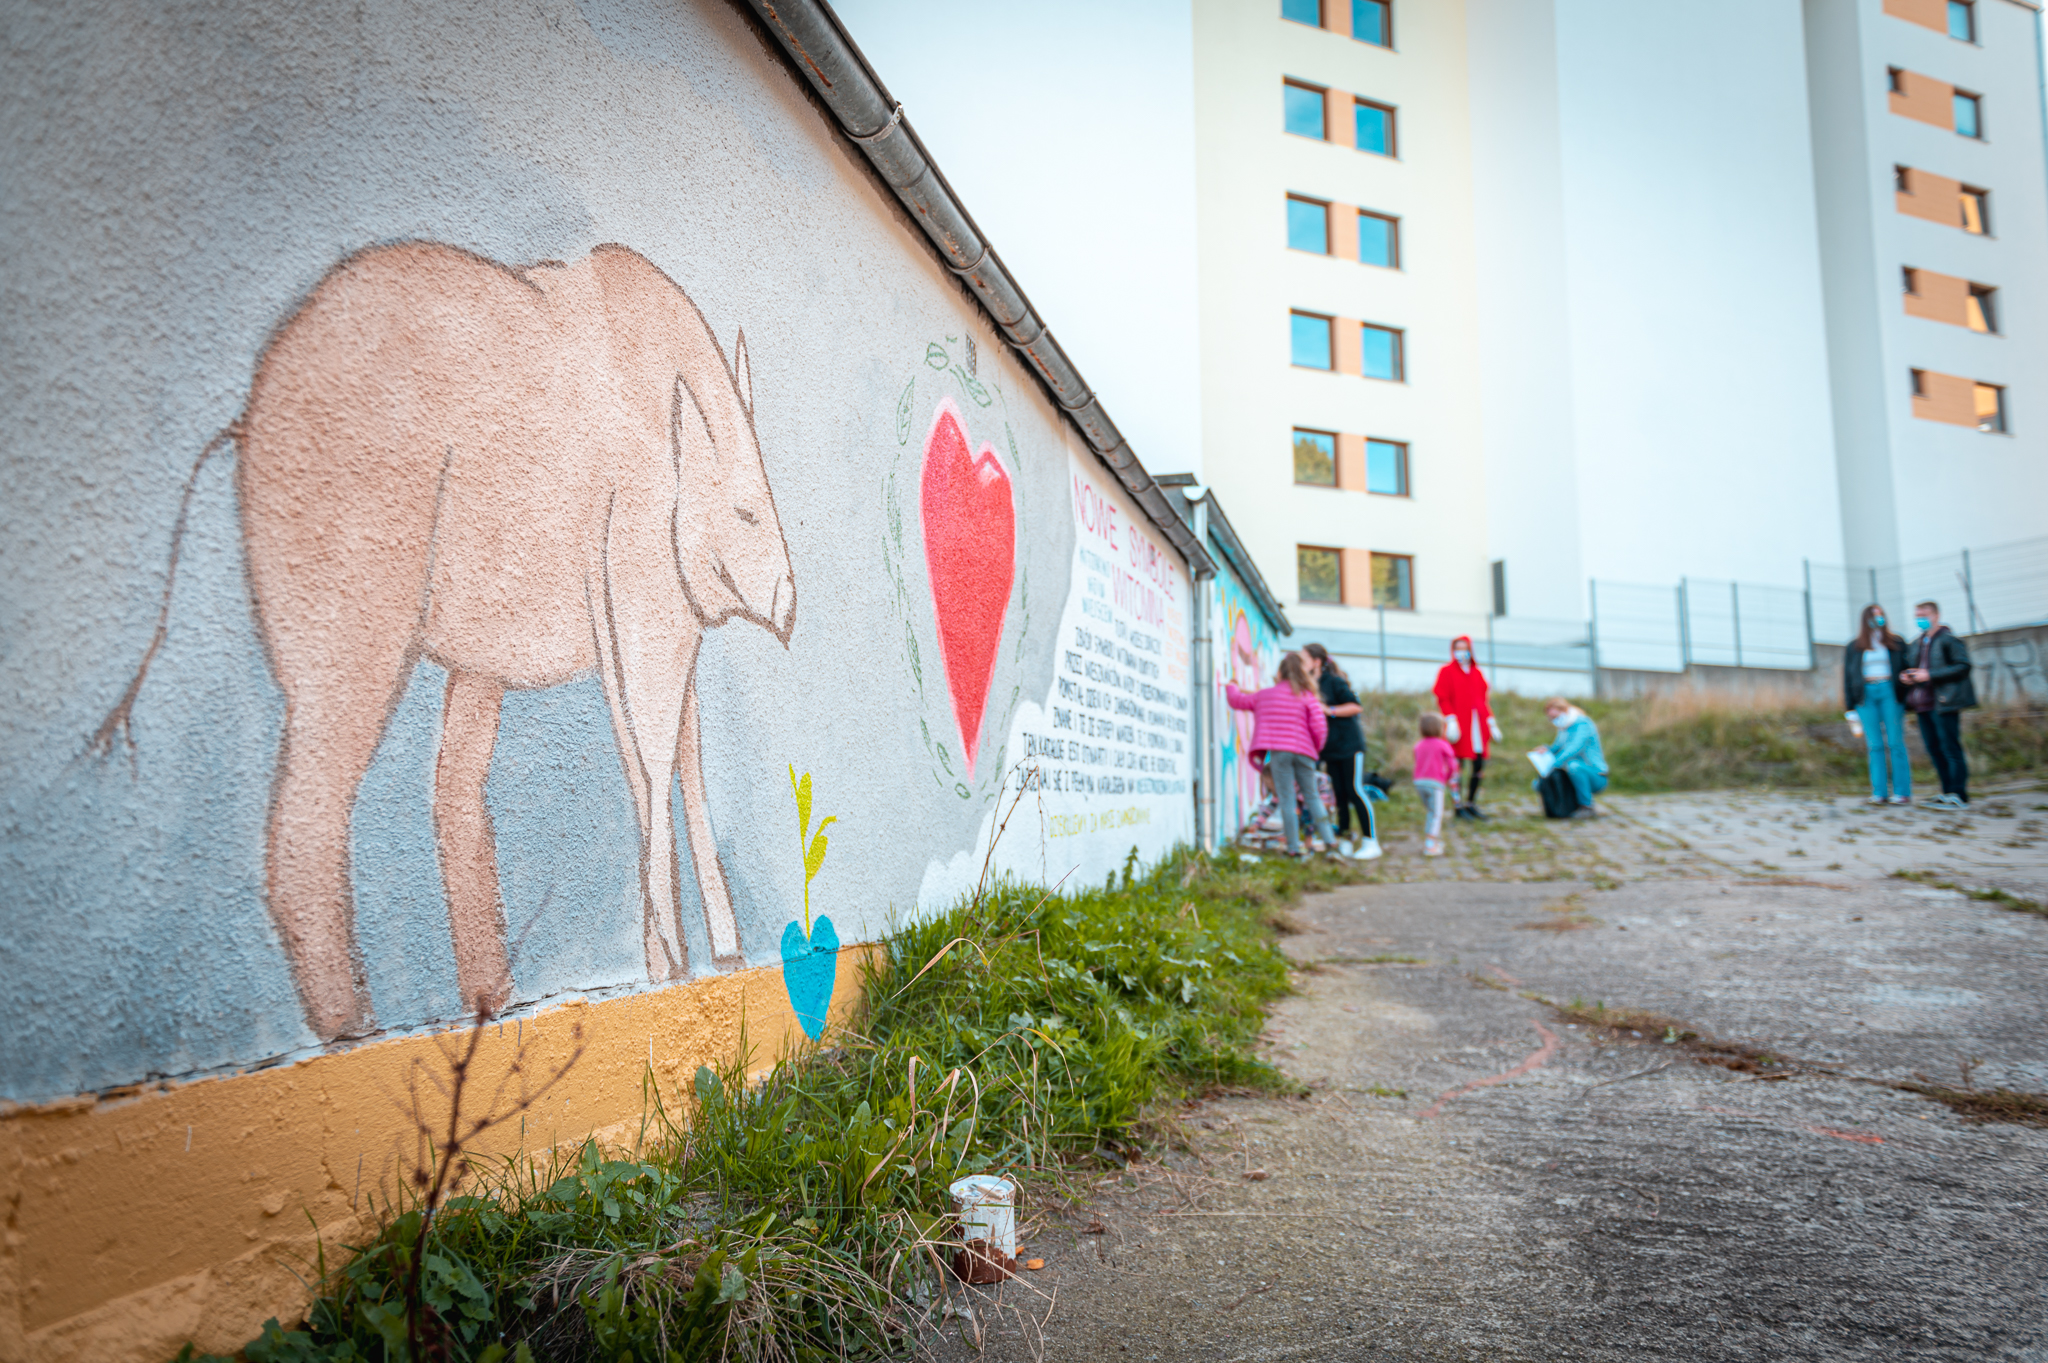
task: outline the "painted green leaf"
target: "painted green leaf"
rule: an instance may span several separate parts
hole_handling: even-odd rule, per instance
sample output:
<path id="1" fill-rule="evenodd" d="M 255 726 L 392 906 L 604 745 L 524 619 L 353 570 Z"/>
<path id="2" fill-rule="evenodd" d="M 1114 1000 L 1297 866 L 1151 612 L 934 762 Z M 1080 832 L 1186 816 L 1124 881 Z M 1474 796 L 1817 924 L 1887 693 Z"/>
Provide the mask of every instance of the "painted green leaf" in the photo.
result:
<path id="1" fill-rule="evenodd" d="M 928 343 L 926 357 L 926 363 L 936 370 L 944 370 L 948 363 L 948 357 L 945 349 L 936 343 Z"/>
<path id="2" fill-rule="evenodd" d="M 906 444 L 910 432 L 914 395 L 915 379 L 913 375 L 900 397 L 896 412 L 896 426 L 899 445 Z"/>

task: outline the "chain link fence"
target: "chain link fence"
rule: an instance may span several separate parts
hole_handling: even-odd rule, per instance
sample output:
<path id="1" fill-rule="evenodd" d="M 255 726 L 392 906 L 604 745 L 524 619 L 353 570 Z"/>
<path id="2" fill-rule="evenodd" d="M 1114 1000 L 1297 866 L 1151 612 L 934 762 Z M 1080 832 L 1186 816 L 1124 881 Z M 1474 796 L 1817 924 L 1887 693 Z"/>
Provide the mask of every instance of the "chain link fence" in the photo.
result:
<path id="1" fill-rule="evenodd" d="M 1784 670 L 1809 670 L 1814 664 L 1814 645 L 1844 645 L 1858 631 L 1862 609 L 1873 602 L 1883 605 L 1898 628 L 1910 619 L 1913 606 L 1925 600 L 1937 601 L 1948 624 L 1962 634 L 2048 623 L 2048 536 L 1881 567 L 1809 564 L 1802 586 L 1762 585 L 1688 578 L 1670 586 L 1602 581 L 1591 582 L 1592 641 L 1600 668 L 1677 673 L 1694 664 Z"/>

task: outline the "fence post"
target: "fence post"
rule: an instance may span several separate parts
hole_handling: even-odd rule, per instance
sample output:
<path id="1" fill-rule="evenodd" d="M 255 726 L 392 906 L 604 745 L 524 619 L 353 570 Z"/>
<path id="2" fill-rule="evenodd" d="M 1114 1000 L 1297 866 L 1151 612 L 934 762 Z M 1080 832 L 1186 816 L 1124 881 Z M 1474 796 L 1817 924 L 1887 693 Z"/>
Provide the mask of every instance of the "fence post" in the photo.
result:
<path id="1" fill-rule="evenodd" d="M 1738 668 L 1743 666 L 1742 641 L 1740 614 L 1739 584 L 1731 580 L 1730 586 L 1735 658 L 1735 664 Z"/>
<path id="2" fill-rule="evenodd" d="M 1378 619 L 1378 634 L 1380 673 L 1380 690 L 1383 695 L 1387 690 L 1387 665 L 1385 623 L 1385 607 L 1375 607 Z"/>
<path id="3" fill-rule="evenodd" d="M 1971 632 L 1978 632 L 1983 628 L 1982 619 L 1977 609 L 1974 597 L 1973 579 L 1970 552 L 1967 548 L 1962 550 L 1963 580 L 1969 617 L 1971 624 Z"/>
<path id="4" fill-rule="evenodd" d="M 1806 637 L 1808 648 L 1808 670 L 1812 671 L 1817 665 L 1813 621 L 1812 588 L 1810 559 L 1803 559 L 1803 603 Z"/>
<path id="5" fill-rule="evenodd" d="M 1490 612 L 1487 617 L 1487 669 L 1489 676 L 1493 676 L 1497 671 L 1495 660 L 1494 622 L 1496 617 Z"/>
<path id="6" fill-rule="evenodd" d="M 1589 669 L 1593 697 L 1598 698 L 1601 694 L 1598 635 L 1597 579 L 1589 579 Z"/>
<path id="7" fill-rule="evenodd" d="M 1689 632 L 1689 604 L 1686 579 L 1682 577 L 1677 589 L 1678 617 L 1681 653 L 1682 673 L 1688 674 L 1692 663 Z"/>

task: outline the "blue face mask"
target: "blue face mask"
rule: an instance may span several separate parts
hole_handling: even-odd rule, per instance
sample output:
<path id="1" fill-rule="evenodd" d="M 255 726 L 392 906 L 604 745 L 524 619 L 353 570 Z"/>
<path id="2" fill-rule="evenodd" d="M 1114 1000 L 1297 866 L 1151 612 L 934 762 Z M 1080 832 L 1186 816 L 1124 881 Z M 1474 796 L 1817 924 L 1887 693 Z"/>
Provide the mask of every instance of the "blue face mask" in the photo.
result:
<path id="1" fill-rule="evenodd" d="M 1562 728 L 1567 726 L 1571 721 L 1572 717 L 1569 712 L 1565 712 L 1551 718 L 1551 721 L 1555 727 Z"/>
<path id="2" fill-rule="evenodd" d="M 1880 615 L 1872 618 L 1872 628 L 1883 629 L 1886 625 L 1886 618 Z"/>
<path id="3" fill-rule="evenodd" d="M 1930 618 L 1925 616 L 1915 616 L 1915 622 L 1917 629 L 1924 632 L 1931 628 L 1932 622 Z"/>

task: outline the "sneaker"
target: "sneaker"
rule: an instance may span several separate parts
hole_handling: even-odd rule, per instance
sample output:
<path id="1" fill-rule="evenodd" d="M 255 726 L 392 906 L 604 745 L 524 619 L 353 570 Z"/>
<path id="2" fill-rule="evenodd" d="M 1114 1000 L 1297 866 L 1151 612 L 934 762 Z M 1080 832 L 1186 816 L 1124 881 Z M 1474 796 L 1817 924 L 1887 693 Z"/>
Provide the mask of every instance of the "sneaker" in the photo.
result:
<path id="1" fill-rule="evenodd" d="M 1874 795 L 1867 800 L 1867 804 L 1874 806 L 1881 806 L 1888 803 L 1887 798 L 1880 796 Z"/>
<path id="2" fill-rule="evenodd" d="M 1423 852 L 1424 857 L 1441 857 L 1444 853 L 1444 845 L 1441 839 L 1433 838 L 1425 838 Z"/>
<path id="3" fill-rule="evenodd" d="M 1454 817 L 1461 819 L 1475 819 L 1479 817 L 1478 811 L 1471 805 L 1461 804 L 1454 809 Z"/>
<path id="4" fill-rule="evenodd" d="M 1592 806 L 1583 806 L 1571 811 L 1570 819 L 1595 819 L 1601 816 Z"/>
<path id="5" fill-rule="evenodd" d="M 1897 806 L 1906 806 L 1913 804 L 1912 797 L 1903 795 L 1893 795 L 1885 803 Z M 1872 803 L 1880 803 L 1873 799 Z"/>
<path id="6" fill-rule="evenodd" d="M 1364 860 L 1378 859 L 1384 854 L 1377 838 L 1363 838 L 1358 844 L 1356 849 L 1352 854 L 1355 859 Z"/>

